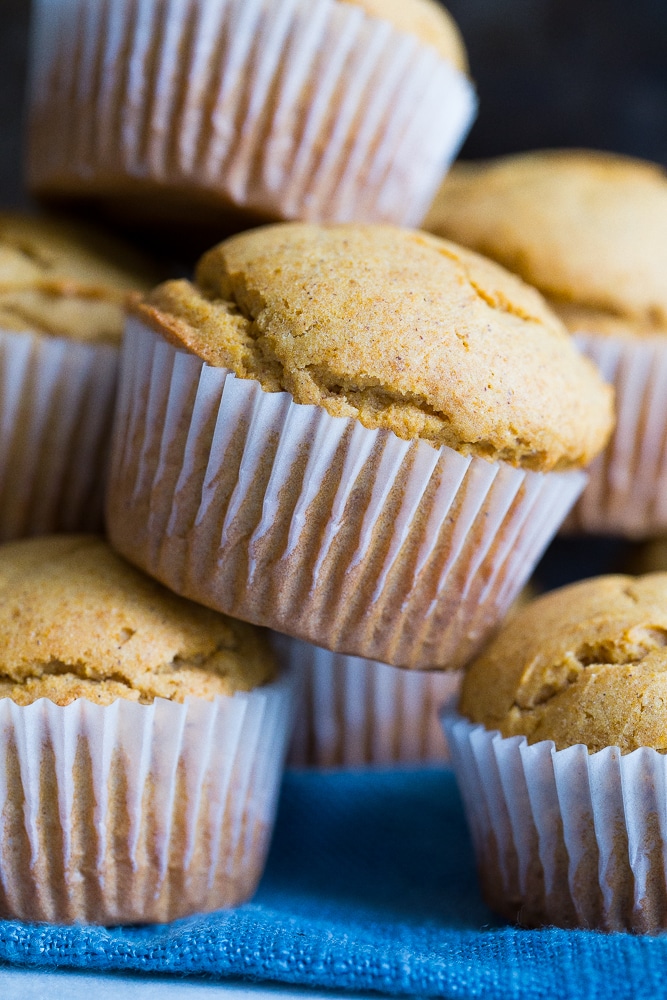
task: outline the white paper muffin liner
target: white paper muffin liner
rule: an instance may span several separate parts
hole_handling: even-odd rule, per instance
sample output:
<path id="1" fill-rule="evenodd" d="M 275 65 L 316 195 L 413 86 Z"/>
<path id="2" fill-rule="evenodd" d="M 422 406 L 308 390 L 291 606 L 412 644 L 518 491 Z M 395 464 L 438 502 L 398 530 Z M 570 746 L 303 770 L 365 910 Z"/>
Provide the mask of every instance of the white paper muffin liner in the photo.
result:
<path id="1" fill-rule="evenodd" d="M 124 342 L 107 507 L 110 542 L 127 558 L 180 594 L 238 618 L 260 624 L 331 650 L 411 668 L 456 668 L 469 659 L 502 619 L 586 480 L 581 472 L 538 474 L 470 457 L 417 440 L 405 441 L 386 430 L 369 430 L 353 419 L 331 417 L 322 407 L 295 404 L 287 392 L 264 392 L 257 381 L 240 379 L 168 343 L 136 318 L 131 318 Z"/>
<path id="2" fill-rule="evenodd" d="M 64 708 L 44 699 L 22 708 L 9 699 L 0 700 L 0 910 L 1 918 L 64 923 L 137 923 L 163 921 L 237 904 L 252 895 L 263 869 L 292 718 L 293 677 L 285 676 L 267 687 L 209 701 L 189 697 L 183 705 L 159 698 L 149 706 L 121 699 L 105 707 L 81 699 Z"/>
<path id="3" fill-rule="evenodd" d="M 407 671 L 369 660 L 335 653 L 274 632 L 270 638 L 280 661 L 300 674 L 302 696 L 296 716 L 294 732 L 287 762 L 292 766 L 343 767 L 441 762 L 449 757 L 438 716 L 439 708 L 454 696 L 460 686 L 461 674 L 441 671 Z"/>
<path id="4" fill-rule="evenodd" d="M 103 523 L 103 500 L 120 351 L 112 345 L 90 345 L 68 339 L 0 329 L 0 541 L 60 531 L 101 531 Z"/>
<path id="5" fill-rule="evenodd" d="M 604 379 L 613 385 L 616 395 L 617 425 L 607 449 L 591 465 L 589 482 L 566 524 L 566 529 L 641 538 L 664 534 L 667 530 L 667 339 L 663 337 L 615 337 L 580 333 L 575 336 L 576 346 L 598 366 Z"/>
<path id="6" fill-rule="evenodd" d="M 387 221 L 413 226 L 421 221 L 448 166 L 456 154 L 474 118 L 477 102 L 471 82 L 433 49 L 355 7 L 330 0 L 194 0 L 34 0 L 33 13 L 31 128 L 29 183 L 37 193 L 64 196 L 134 197 L 141 209 L 162 214 L 189 204 L 189 214 L 203 203 L 238 206 L 272 218 L 324 221 Z"/>
<path id="7" fill-rule="evenodd" d="M 473 838 L 483 891 L 490 906 L 511 920 L 530 926 L 551 925 L 654 934 L 667 928 L 667 757 L 649 747 L 624 755 L 614 746 L 590 755 L 584 744 L 557 751 L 551 740 L 529 745 L 525 737 L 503 738 L 499 733 L 474 724 L 450 711 L 442 717 L 454 767 Z"/>

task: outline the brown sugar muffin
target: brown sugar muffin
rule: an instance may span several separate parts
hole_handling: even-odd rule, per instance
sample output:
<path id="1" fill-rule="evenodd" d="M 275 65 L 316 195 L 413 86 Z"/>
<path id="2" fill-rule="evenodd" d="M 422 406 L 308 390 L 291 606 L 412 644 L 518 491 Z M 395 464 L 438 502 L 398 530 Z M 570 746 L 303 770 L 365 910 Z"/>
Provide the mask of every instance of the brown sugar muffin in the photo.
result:
<path id="1" fill-rule="evenodd" d="M 486 254 L 539 288 L 575 336 L 581 349 L 592 358 L 617 390 L 618 427 L 606 452 L 591 469 L 591 481 L 574 512 L 570 525 L 588 530 L 640 537 L 659 533 L 667 528 L 667 504 L 664 499 L 667 471 L 665 386 L 667 377 L 667 287 L 663 278 L 667 253 L 667 175 L 659 166 L 610 154 L 582 151 L 532 153 L 458 167 L 443 185 L 424 225 L 430 230 Z"/>
<path id="2" fill-rule="evenodd" d="M 667 749 L 667 572 L 638 577 L 612 576 L 586 580 L 539 598 L 512 618 L 464 677 L 458 714 L 444 720 L 453 758 L 473 832 L 483 886 L 490 904 L 509 918 L 530 925 L 551 924 L 654 933 L 667 928 L 667 908 L 664 897 L 665 869 L 663 846 L 667 838 L 660 805 L 667 789 L 664 753 Z"/>
<path id="3" fill-rule="evenodd" d="M 266 639 L 258 630 L 181 599 L 121 560 L 100 538 L 74 535 L 25 540 L 0 546 L 0 731 L 4 774 L 0 787 L 0 808 L 5 819 L 0 848 L 0 912 L 3 918 L 62 922 L 127 923 L 163 921 L 239 903 L 253 893 L 263 867 L 291 719 L 290 681 L 279 677 Z"/>
<path id="4" fill-rule="evenodd" d="M 146 290 L 155 279 L 155 272 L 130 249 L 78 224 L 52 218 L 0 213 L 0 367 L 4 385 L 0 439 L 0 540 L 53 531 L 101 527 L 102 496 L 124 318 L 124 303 L 129 294 Z"/>
<path id="5" fill-rule="evenodd" d="M 28 184 L 37 196 L 65 202 L 80 201 L 148 223 L 178 222 L 186 230 L 203 224 L 219 233 L 260 220 L 381 221 L 415 225 L 421 221 L 476 112 L 476 96 L 465 71 L 466 59 L 460 36 L 449 15 L 433 0 L 380 4 L 373 0 L 199 0 L 187 7 L 155 1 L 114 0 L 93 14 L 88 1 L 38 0 L 34 7 Z"/>
<path id="6" fill-rule="evenodd" d="M 205 604 L 338 652 L 413 668 L 456 668 L 474 652 L 522 587 L 539 553 L 581 484 L 580 468 L 604 445 L 612 423 L 611 394 L 536 292 L 488 261 L 425 234 L 391 227 L 284 225 L 241 234 L 207 253 L 198 265 L 196 283 L 168 282 L 137 306 L 128 333 L 122 408 L 118 418 L 108 504 L 109 536 L 120 551 L 173 589 Z"/>

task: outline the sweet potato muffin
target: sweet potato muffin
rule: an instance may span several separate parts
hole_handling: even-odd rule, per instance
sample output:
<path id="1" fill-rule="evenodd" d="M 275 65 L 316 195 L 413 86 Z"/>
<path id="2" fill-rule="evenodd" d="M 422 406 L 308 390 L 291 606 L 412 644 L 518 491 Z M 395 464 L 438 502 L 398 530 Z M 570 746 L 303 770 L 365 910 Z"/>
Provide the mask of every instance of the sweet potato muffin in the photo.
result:
<path id="1" fill-rule="evenodd" d="M 102 525 L 102 501 L 124 316 L 124 304 L 128 296 L 148 289 L 158 273 L 131 249 L 97 231 L 62 219 L 0 213 L 0 369 L 4 385 L 0 439 L 0 540 L 64 530 L 99 529 Z"/>
<path id="2" fill-rule="evenodd" d="M 483 887 L 489 904 L 509 918 L 531 926 L 546 924 L 656 933 L 666 928 L 664 845 L 667 839 L 663 805 L 667 788 L 664 753 L 667 749 L 667 572 L 638 577 L 610 576 L 584 581 L 543 596 L 516 613 L 464 677 L 458 714 L 444 720 L 474 838 Z"/>
<path id="3" fill-rule="evenodd" d="M 400 666 L 455 669 L 477 648 L 524 583 L 536 556 L 582 483 L 579 469 L 604 445 L 612 423 L 612 395 L 538 294 L 494 264 L 425 234 L 396 228 L 289 224 L 243 233 L 207 253 L 198 266 L 195 283 L 176 281 L 158 287 L 137 309 L 129 328 L 128 355 L 108 507 L 110 538 L 122 553 L 178 592 L 244 619 L 261 623 L 329 649 Z"/>
<path id="4" fill-rule="evenodd" d="M 101 539 L 90 536 L 55 536 L 0 545 L 0 810 L 4 819 L 0 846 L 0 914 L 4 918 L 65 923 L 141 923 L 161 921 L 238 904 L 252 894 L 263 869 L 291 720 L 291 682 L 287 676 L 278 679 L 270 649 L 258 630 L 181 599 L 121 560 Z"/>
<path id="5" fill-rule="evenodd" d="M 157 274 L 138 253 L 99 231 L 65 219 L 47 216 L 32 216 L 5 212 L 0 214 L 0 329 L 44 334 L 83 342 L 121 344 L 124 321 L 124 304 L 131 292 L 145 292 L 155 282 Z"/>
<path id="6" fill-rule="evenodd" d="M 427 235 L 388 227 L 322 227 L 296 225 L 261 229 L 231 239 L 205 255 L 198 266 L 196 284 L 178 280 L 158 287 L 136 311 L 169 339 L 215 367 L 227 367 L 241 378 L 257 380 L 266 392 L 288 391 L 296 403 L 321 405 L 332 416 L 356 417 L 367 429 L 386 428 L 405 440 L 418 438 L 456 450 L 543 471 L 586 465 L 600 448 L 611 427 L 611 396 L 591 365 L 578 357 L 564 330 L 536 292 L 480 256 Z"/>
<path id="7" fill-rule="evenodd" d="M 192 7 L 134 0 L 114 0 L 91 17 L 88 0 L 64 3 L 38 0 L 34 8 L 28 183 L 35 194 L 52 200 L 81 202 L 143 224 L 170 223 L 186 236 L 202 224 L 216 231 L 210 242 L 235 225 L 237 231 L 258 220 L 381 221 L 415 225 L 421 221 L 476 112 L 475 91 L 465 72 L 466 58 L 460 35 L 448 14 L 434 0 L 404 0 L 387 4 L 371 0 L 197 0 Z"/>
<path id="8" fill-rule="evenodd" d="M 251 690 L 276 678 L 276 667 L 267 643 L 259 630 L 176 596 L 117 556 L 100 537 L 71 535 L 0 546 L 0 697 L 9 697 L 18 705 L 27 705 L 43 697 L 64 706 L 81 697 L 105 706 L 119 698 L 149 704 L 159 697 L 182 703 L 187 696 L 208 699 Z"/>
<path id="9" fill-rule="evenodd" d="M 582 742 L 592 753 L 609 746 L 618 746 L 624 754 L 645 746 L 667 751 L 667 717 L 663 709 L 667 692 L 667 573 L 655 573 L 643 577 L 609 576 L 586 581 L 543 596 L 519 612 L 470 669 L 463 684 L 459 711 L 472 721 L 500 731 L 503 736 L 525 735 L 529 743 L 552 739 L 558 750 Z"/>
<path id="10" fill-rule="evenodd" d="M 614 155 L 589 151 L 547 151 L 458 166 L 443 185 L 424 226 L 488 255 L 538 287 L 575 336 L 580 348 L 592 358 L 617 389 L 618 426 L 607 450 L 591 470 L 591 482 L 574 512 L 572 526 L 591 531 L 642 537 L 664 532 L 667 525 L 664 483 L 667 472 L 665 387 L 667 376 L 667 287 L 664 280 L 664 261 L 667 256 L 667 174 L 657 165 Z"/>

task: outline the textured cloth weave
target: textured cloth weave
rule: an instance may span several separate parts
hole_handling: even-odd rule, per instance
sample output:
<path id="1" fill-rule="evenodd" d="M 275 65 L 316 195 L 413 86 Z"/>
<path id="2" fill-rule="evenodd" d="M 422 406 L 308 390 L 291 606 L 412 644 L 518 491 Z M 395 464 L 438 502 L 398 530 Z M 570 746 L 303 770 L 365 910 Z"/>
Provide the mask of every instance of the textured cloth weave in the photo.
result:
<path id="1" fill-rule="evenodd" d="M 426 770 L 320 774 L 291 772 L 285 777 L 277 826 L 266 875 L 253 902 L 235 911 L 188 919 L 165 927 L 128 928 L 60 927 L 0 922 L 0 961 L 20 965 L 221 976 L 244 976 L 292 984 L 471 1000 L 651 1000 L 665 995 L 667 976 L 667 939 L 554 930 L 528 931 L 511 928 L 494 919 L 479 898 L 472 851 L 454 778 L 445 770 Z"/>

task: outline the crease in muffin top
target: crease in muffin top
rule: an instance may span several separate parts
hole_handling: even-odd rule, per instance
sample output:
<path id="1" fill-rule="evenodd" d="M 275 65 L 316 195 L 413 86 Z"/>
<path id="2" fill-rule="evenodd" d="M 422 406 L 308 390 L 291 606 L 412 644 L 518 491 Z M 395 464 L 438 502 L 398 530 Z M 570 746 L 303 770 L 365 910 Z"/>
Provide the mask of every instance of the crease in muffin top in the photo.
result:
<path id="1" fill-rule="evenodd" d="M 297 403 L 321 405 L 333 416 L 354 417 L 369 429 L 384 428 L 407 440 L 421 438 L 432 445 L 540 471 L 584 466 L 605 444 L 613 423 L 611 389 L 604 384 L 593 365 L 575 351 L 567 332 L 536 291 L 485 258 L 426 234 L 389 226 L 320 226 L 292 223 L 258 229 L 230 239 L 205 255 L 198 265 L 195 282 L 173 281 L 157 287 L 137 308 L 140 317 L 171 342 L 194 353 L 212 366 L 228 368 L 240 378 L 257 380 L 267 392 L 288 391 Z"/>
<path id="2" fill-rule="evenodd" d="M 120 697 L 148 704 L 158 697 L 180 702 L 191 696 L 208 699 L 253 689 L 275 677 L 275 662 L 262 631 L 177 596 L 121 559 L 103 540 L 93 536 L 51 536 L 0 546 L 0 695 L 26 705 L 43 696 L 63 705 L 81 697 L 106 705 Z"/>

